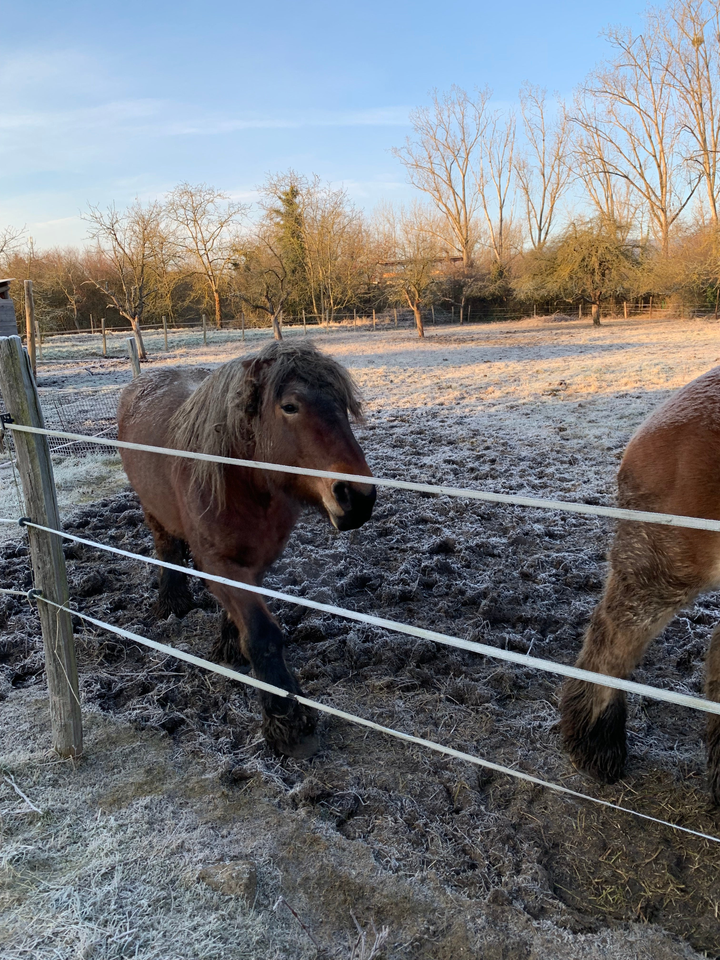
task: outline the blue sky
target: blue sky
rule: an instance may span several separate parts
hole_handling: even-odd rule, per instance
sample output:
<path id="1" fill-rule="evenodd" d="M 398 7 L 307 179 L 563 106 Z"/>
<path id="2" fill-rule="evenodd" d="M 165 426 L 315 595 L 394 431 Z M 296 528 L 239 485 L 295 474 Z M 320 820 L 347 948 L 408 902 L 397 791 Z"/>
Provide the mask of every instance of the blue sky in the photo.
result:
<path id="1" fill-rule="evenodd" d="M 432 88 L 491 86 L 497 106 L 513 104 L 525 79 L 567 96 L 606 52 L 600 33 L 610 23 L 638 28 L 645 3 L 613 0 L 594 6 L 573 2 L 407 2 L 370 0 L 358 5 L 337 2 L 194 3 L 127 0 L 120 3 L 32 0 L 11 4 L 0 0 L 4 47 L 0 63 L 0 224 L 25 225 L 39 246 L 82 242 L 86 229 L 79 215 L 89 202 L 104 205 L 158 197 L 182 180 L 208 183 L 249 201 L 267 173 L 292 169 L 346 186 L 354 201 L 370 210 L 379 200 L 404 201 L 412 195 L 401 166 L 389 151 L 408 135 L 410 109 L 425 103 Z"/>

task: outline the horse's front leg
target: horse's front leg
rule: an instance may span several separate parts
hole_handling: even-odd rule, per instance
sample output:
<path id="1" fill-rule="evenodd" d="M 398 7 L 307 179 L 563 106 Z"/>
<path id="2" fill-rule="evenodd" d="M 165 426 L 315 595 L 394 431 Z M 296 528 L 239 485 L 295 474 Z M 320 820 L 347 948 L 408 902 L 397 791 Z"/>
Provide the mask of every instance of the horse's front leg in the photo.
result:
<path id="1" fill-rule="evenodd" d="M 298 681 L 285 662 L 283 633 L 260 596 L 249 592 L 211 582 L 210 588 L 237 627 L 237 640 L 240 654 L 249 661 L 257 679 L 295 694 L 301 693 Z M 261 691 L 260 696 L 263 713 L 263 733 L 270 748 L 279 753 L 297 758 L 307 758 L 317 751 L 318 743 L 315 734 L 317 719 L 315 712 L 294 700 Z M 255 580 L 254 571 L 227 562 L 203 566 L 205 571 L 231 579 L 251 583 Z M 225 646 L 233 632 L 224 629 Z"/>
<path id="2" fill-rule="evenodd" d="M 576 663 L 577 667 L 623 679 L 627 678 L 639 662 L 646 648 L 676 613 L 698 592 L 699 579 L 686 561 L 681 539 L 674 530 L 671 534 L 634 529 L 641 526 L 621 523 L 611 553 L 611 570 L 602 599 L 593 612 L 580 655 Z M 624 692 L 596 684 L 571 679 L 565 684 L 561 705 L 561 729 L 566 747 L 577 764 L 604 782 L 614 782 L 622 775 L 626 757 L 626 700 Z"/>

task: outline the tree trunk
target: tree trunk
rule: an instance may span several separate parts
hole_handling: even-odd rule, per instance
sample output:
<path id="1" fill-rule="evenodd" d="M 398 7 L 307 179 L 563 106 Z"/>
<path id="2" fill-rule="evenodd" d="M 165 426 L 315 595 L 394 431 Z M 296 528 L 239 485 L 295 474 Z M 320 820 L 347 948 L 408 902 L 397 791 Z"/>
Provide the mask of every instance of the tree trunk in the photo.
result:
<path id="1" fill-rule="evenodd" d="M 131 324 L 137 344 L 139 356 L 141 360 L 146 360 L 147 356 L 144 345 L 139 318 L 131 318 Z"/>
<path id="2" fill-rule="evenodd" d="M 421 312 L 420 305 L 416 305 L 412 307 L 415 318 L 416 326 L 418 333 L 419 338 L 424 338 L 424 327 Z"/>
<path id="3" fill-rule="evenodd" d="M 600 300 L 601 299 L 597 298 L 592 300 L 591 312 L 593 324 L 595 326 L 600 326 L 601 324 L 600 318 L 601 314 L 600 304 Z"/>
<path id="4" fill-rule="evenodd" d="M 280 342 L 283 338 L 282 331 L 277 312 L 272 315 L 272 326 L 274 338 Z"/>
<path id="5" fill-rule="evenodd" d="M 223 321 L 221 303 L 219 292 L 215 287 L 213 290 L 215 314 L 216 329 L 221 329 Z"/>

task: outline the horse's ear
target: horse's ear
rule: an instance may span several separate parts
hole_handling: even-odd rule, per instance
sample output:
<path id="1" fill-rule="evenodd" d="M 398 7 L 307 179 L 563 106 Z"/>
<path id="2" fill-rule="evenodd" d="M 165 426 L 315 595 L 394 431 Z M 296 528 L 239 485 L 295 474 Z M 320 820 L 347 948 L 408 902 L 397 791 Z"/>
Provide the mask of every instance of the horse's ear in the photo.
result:
<path id="1" fill-rule="evenodd" d="M 256 357 L 243 360 L 242 365 L 245 370 L 243 386 L 238 392 L 243 404 L 245 414 L 249 417 L 254 417 L 259 414 L 262 401 L 263 389 L 263 372 L 272 362 L 272 360 Z"/>

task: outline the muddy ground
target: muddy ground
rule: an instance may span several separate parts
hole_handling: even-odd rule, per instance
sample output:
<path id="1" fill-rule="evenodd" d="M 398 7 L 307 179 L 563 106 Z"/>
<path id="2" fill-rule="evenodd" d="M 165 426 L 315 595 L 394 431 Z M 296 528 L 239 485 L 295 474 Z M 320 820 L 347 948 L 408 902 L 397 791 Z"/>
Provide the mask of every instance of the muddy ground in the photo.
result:
<path id="1" fill-rule="evenodd" d="M 78 624 L 80 685 L 88 735 L 87 757 L 76 768 L 47 754 L 47 711 L 37 616 L 21 597 L 0 598 L 0 802 L 1 820 L 0 952 L 5 957 L 247 957 L 528 958 L 720 957 L 720 845 L 435 755 L 331 718 L 321 718 L 322 751 L 309 762 L 277 759 L 263 747 L 256 695 L 238 684 Z M 612 526 L 604 520 L 382 490 L 372 522 L 351 534 L 337 534 L 319 515 L 304 516 L 266 585 L 284 591 L 566 663 L 574 662 L 590 612 L 600 596 Z M 559 678 L 275 602 L 273 609 L 288 634 L 288 659 L 309 697 L 666 820 L 720 836 L 720 814 L 709 807 L 700 715 L 656 702 L 630 699 L 628 768 L 622 783 L 602 788 L 577 772 L 562 751 L 557 729 Z M 612 504 L 615 470 L 632 427 L 669 392 L 662 383 L 637 383 L 635 390 L 575 392 L 570 374 L 489 410 L 371 402 L 359 436 L 375 474 Z M 80 611 L 207 657 L 220 627 L 212 597 L 196 582 L 197 608 L 181 621 L 154 617 L 154 572 L 138 562 L 66 545 L 72 600 Z M 705 596 L 666 629 L 634 676 L 640 682 L 701 694 L 704 650 L 720 612 L 717 596 Z M 68 531 L 145 555 L 153 549 L 136 498 L 128 491 L 72 510 L 65 519 Z M 30 587 L 27 547 L 17 538 L 0 547 L 1 585 Z M 256 869 L 257 888 L 211 887 L 201 871 L 226 860 Z M 475 348 L 493 357 L 487 333 L 444 333 L 443 350 Z M 672 361 L 659 335 L 658 364 Z M 43 812 L 27 808 L 13 783 Z"/>

